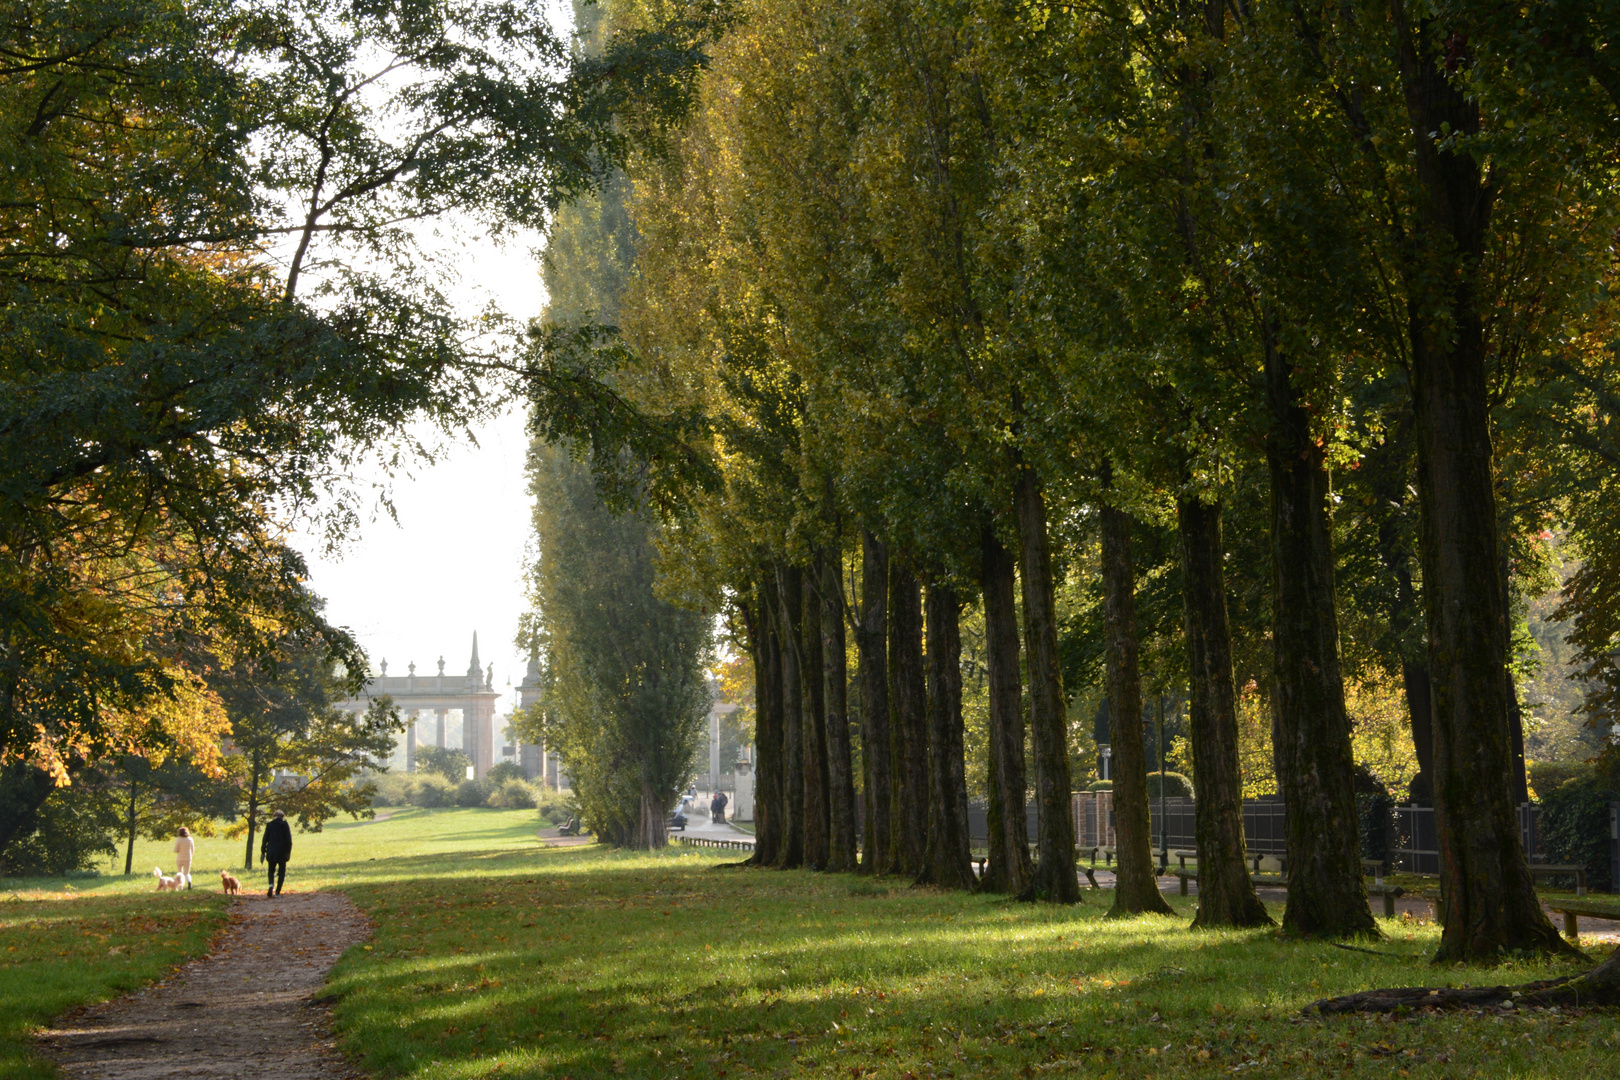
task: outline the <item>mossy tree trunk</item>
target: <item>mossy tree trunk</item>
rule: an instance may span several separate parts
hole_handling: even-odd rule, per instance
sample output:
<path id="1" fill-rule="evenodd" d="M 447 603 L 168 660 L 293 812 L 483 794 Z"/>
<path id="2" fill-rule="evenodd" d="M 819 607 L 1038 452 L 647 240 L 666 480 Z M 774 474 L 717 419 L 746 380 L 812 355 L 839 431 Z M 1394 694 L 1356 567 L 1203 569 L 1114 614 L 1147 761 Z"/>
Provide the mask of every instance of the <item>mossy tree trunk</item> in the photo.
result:
<path id="1" fill-rule="evenodd" d="M 825 556 L 820 561 L 822 613 L 821 617 L 824 709 L 828 773 L 829 833 L 828 870 L 842 872 L 856 870 L 856 820 L 850 730 L 847 702 L 847 672 L 844 595 L 839 560 Z"/>
<path id="2" fill-rule="evenodd" d="M 888 691 L 887 626 L 888 561 L 885 546 L 868 531 L 862 530 L 861 607 L 855 630 L 860 669 L 862 745 L 866 803 L 865 838 L 862 869 L 872 873 L 883 873 L 888 865 L 891 799 L 890 732 L 890 707 Z"/>
<path id="3" fill-rule="evenodd" d="M 1153 859 L 1139 665 L 1130 516 L 1122 510 L 1104 504 L 1100 513 L 1104 604 L 1105 666 L 1113 768 L 1112 804 L 1114 809 L 1117 886 L 1109 917 L 1122 917 L 1146 912 L 1173 915 L 1173 910 L 1159 892 Z"/>
<path id="4" fill-rule="evenodd" d="M 808 568 L 801 571 L 802 593 L 798 639 L 800 652 L 803 719 L 801 736 L 803 753 L 805 866 L 820 870 L 828 864 L 830 847 L 830 806 L 828 797 L 829 771 L 827 751 L 822 634 L 822 609 L 817 564 L 813 559 Z"/>
<path id="5" fill-rule="evenodd" d="M 771 865 L 779 854 L 782 825 L 782 758 L 783 728 L 780 648 L 775 629 L 776 617 L 770 599 L 775 590 L 773 576 L 761 578 L 756 587 L 753 603 L 740 607 L 752 650 L 755 668 L 756 746 L 758 758 L 755 767 L 755 848 L 750 862 L 756 865 Z"/>
<path id="6" fill-rule="evenodd" d="M 1038 476 L 1033 470 L 1023 466 L 1017 469 L 1015 496 L 1022 552 L 1022 576 L 1026 654 L 1030 689 L 1030 720 L 1034 753 L 1036 800 L 1038 812 L 1037 863 L 1031 885 L 1025 894 L 1052 903 L 1075 903 L 1081 900 L 1075 857 L 1071 783 L 1067 742 L 1067 708 L 1058 660 L 1054 586 L 1044 498 Z"/>
<path id="7" fill-rule="evenodd" d="M 888 642 L 890 717 L 890 782 L 891 800 L 888 872 L 914 878 L 921 870 L 926 853 L 928 781 L 926 755 L 926 718 L 920 586 L 912 569 L 899 560 L 891 560 L 889 571 Z"/>
<path id="8" fill-rule="evenodd" d="M 805 852 L 803 719 L 802 664 L 798 640 L 799 628 L 802 622 L 802 575 L 798 568 L 778 565 L 777 570 L 777 633 L 781 646 L 783 735 L 782 740 L 782 796 L 783 818 L 777 856 L 772 864 L 780 868 L 795 868 L 803 865 Z"/>
<path id="9" fill-rule="evenodd" d="M 971 863 L 963 739 L 960 618 L 961 602 L 955 588 L 934 584 L 927 588 L 926 611 L 927 653 L 927 752 L 930 787 L 926 861 L 916 881 L 951 889 L 972 890 L 976 885 Z"/>
<path id="10" fill-rule="evenodd" d="M 1333 553 L 1324 448 L 1311 431 L 1309 414 L 1298 397 L 1291 364 L 1268 334 L 1265 372 L 1270 419 L 1266 449 L 1270 481 L 1271 511 L 1273 704 L 1275 764 L 1285 807 L 1288 889 L 1283 929 L 1296 934 L 1325 937 L 1378 936 L 1360 867 L 1359 822 L 1353 786 L 1354 762 L 1339 659 Z"/>
<path id="11" fill-rule="evenodd" d="M 1011 555 L 999 541 L 991 524 L 985 525 L 981 538 L 982 595 L 985 620 L 989 708 L 988 755 L 989 761 L 987 818 L 989 855 L 980 887 L 987 891 L 1020 894 L 1031 885 L 1034 866 L 1029 854 L 1026 821 L 1025 727 L 1022 702 L 1019 633 L 1016 605 L 1016 569 Z"/>
<path id="12" fill-rule="evenodd" d="M 1190 679 L 1189 725 L 1197 784 L 1195 823 L 1199 877 L 1199 905 L 1194 927 L 1245 927 L 1271 925 L 1273 921 L 1257 896 L 1246 865 L 1231 649 L 1224 581 L 1220 504 L 1205 504 L 1189 493 L 1178 500 L 1178 520 L 1182 558 L 1185 631 Z"/>
<path id="13" fill-rule="evenodd" d="M 1523 849 L 1509 780 L 1512 757 L 1506 669 L 1508 630 L 1500 573 L 1487 377 L 1487 345 L 1479 280 L 1495 197 L 1504 177 L 1489 173 L 1465 140 L 1481 131 L 1479 107 L 1452 78 L 1469 64 L 1467 38 L 1455 34 L 1446 41 L 1426 16 L 1395 0 L 1390 21 L 1409 120 L 1416 177 L 1422 191 L 1412 227 L 1412 253 L 1407 268 L 1411 388 L 1416 421 L 1423 585 L 1433 699 L 1435 805 L 1446 919 L 1436 961 L 1497 961 L 1508 951 L 1564 952 L 1569 950 L 1539 906 Z M 1465 141 L 1459 148 L 1433 137 L 1446 130 Z"/>

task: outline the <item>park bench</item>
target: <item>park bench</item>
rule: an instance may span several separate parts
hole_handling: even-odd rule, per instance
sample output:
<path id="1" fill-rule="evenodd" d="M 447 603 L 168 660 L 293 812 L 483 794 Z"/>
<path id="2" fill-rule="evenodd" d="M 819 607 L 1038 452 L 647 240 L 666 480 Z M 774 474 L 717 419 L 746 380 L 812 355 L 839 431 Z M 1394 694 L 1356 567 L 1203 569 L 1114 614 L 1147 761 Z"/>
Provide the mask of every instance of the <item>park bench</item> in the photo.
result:
<path id="1" fill-rule="evenodd" d="M 754 841 L 683 835 L 678 839 L 684 844 L 694 846 L 752 851 L 754 847 Z"/>
<path id="2" fill-rule="evenodd" d="M 1576 880 L 1576 896 L 1586 896 L 1586 869 L 1583 865 L 1569 864 L 1544 864 L 1530 863 L 1529 869 L 1533 877 L 1552 876 L 1558 875 L 1573 876 Z"/>
<path id="3" fill-rule="evenodd" d="M 1095 858 L 1093 857 L 1091 866 L 1080 863 L 1079 859 L 1086 850 L 1076 847 L 1077 867 L 1080 872 L 1084 873 L 1092 889 L 1096 890 L 1100 888 L 1095 878 L 1094 869 Z M 983 880 L 988 861 L 988 855 L 974 856 L 972 860 L 976 867 L 976 872 L 979 879 Z"/>
<path id="4" fill-rule="evenodd" d="M 1196 851 L 1186 850 L 1171 850 L 1168 855 L 1177 859 L 1178 867 L 1169 873 L 1178 878 L 1180 895 L 1188 895 L 1188 880 L 1197 881 L 1199 876 L 1196 866 L 1188 868 L 1188 860 L 1193 860 L 1196 864 L 1197 855 Z M 1246 854 L 1246 861 L 1251 864 L 1251 879 L 1256 885 L 1269 886 L 1286 886 L 1286 877 L 1279 875 L 1270 875 L 1261 873 L 1260 864 L 1266 857 L 1275 859 L 1285 868 L 1286 864 L 1283 857 L 1250 852 Z M 1161 872 L 1168 869 L 1167 863 L 1161 858 Z"/>
<path id="5" fill-rule="evenodd" d="M 1367 886 L 1368 895 L 1381 897 L 1384 917 L 1393 919 L 1396 914 L 1396 899 L 1406 894 L 1406 890 L 1400 886 L 1386 884 L 1383 879 L 1387 864 L 1382 860 L 1364 859 L 1360 860 L 1363 874 L 1374 878 L 1373 882 Z"/>
<path id="6" fill-rule="evenodd" d="M 1564 916 L 1564 934 L 1572 941 L 1578 941 L 1578 918 L 1582 916 L 1609 920 L 1620 921 L 1620 908 L 1586 903 L 1553 900 L 1544 902 L 1553 911 Z"/>

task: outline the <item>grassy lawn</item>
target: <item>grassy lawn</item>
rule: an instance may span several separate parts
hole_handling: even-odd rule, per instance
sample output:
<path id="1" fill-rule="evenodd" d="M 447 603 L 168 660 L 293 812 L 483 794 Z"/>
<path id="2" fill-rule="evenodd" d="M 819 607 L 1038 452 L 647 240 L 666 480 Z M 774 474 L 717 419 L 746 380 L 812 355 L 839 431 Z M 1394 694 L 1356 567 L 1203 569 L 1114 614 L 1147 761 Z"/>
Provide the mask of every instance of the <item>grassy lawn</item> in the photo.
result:
<path id="1" fill-rule="evenodd" d="M 105 867 L 101 876 L 46 879 L 0 878 L 0 1078 L 45 1078 L 54 1072 L 31 1054 L 33 1029 L 75 1006 L 106 999 L 164 977 L 178 965 L 205 952 L 209 941 L 226 923 L 226 902 L 219 889 L 218 870 L 228 868 L 243 877 L 245 887 L 259 885 L 259 875 L 240 871 L 245 841 L 198 837 L 193 873 L 197 887 L 191 892 L 157 894 L 151 871 L 156 864 L 173 873 L 172 841 L 136 843 L 133 876 L 123 877 L 123 857 Z M 388 879 L 415 873 L 425 864 L 456 865 L 463 854 L 473 863 L 493 851 L 536 849 L 534 811 L 404 810 L 394 820 L 331 826 L 319 835 L 295 834 L 289 888 L 302 890 L 369 878 Z"/>
<path id="2" fill-rule="evenodd" d="M 1299 1007 L 1319 997 L 1377 985 L 1521 981 L 1571 969 L 1521 962 L 1498 971 L 1429 968 L 1436 927 L 1391 921 L 1377 956 L 1315 944 L 1282 943 L 1267 933 L 1191 933 L 1181 919 L 1102 920 L 1107 892 L 1070 911 L 922 890 L 850 876 L 717 869 L 736 853 L 701 850 L 630 856 L 593 847 L 540 849 L 533 811 L 405 810 L 384 821 L 296 837 L 291 885 L 342 888 L 375 922 L 370 948 L 350 951 L 333 974 L 340 1031 L 356 1062 L 377 1077 L 835 1077 L 899 1080 L 987 1075 L 1212 1076 L 1232 1071 L 1291 1077 L 1322 1071 L 1366 1077 L 1545 1077 L 1572 1080 L 1611 1075 L 1620 1045 L 1620 1018 L 1610 1014 L 1441 1017 L 1400 1021 L 1300 1020 Z M 156 976 L 180 957 L 198 952 L 218 920 L 217 885 L 203 876 L 240 859 L 240 844 L 201 841 L 196 866 L 208 893 L 145 895 L 151 880 L 81 880 L 68 902 L 59 883 L 10 883 L 24 899 L 0 903 L 0 1076 L 16 1074 L 24 1029 L 50 1013 Z M 147 940 L 140 958 L 88 965 L 125 939 Z M 163 847 L 137 850 L 149 873 Z"/>
<path id="3" fill-rule="evenodd" d="M 15 882 L 0 878 L 0 1044 L 0 1078 L 49 1077 L 53 1072 L 31 1054 L 32 1029 L 76 1005 L 113 996 L 160 978 L 180 962 L 203 951 L 212 935 L 225 923 L 225 903 L 215 891 L 163 895 L 161 905 L 121 890 L 98 892 L 59 888 L 48 894 L 35 888 L 27 899 L 6 887 Z"/>

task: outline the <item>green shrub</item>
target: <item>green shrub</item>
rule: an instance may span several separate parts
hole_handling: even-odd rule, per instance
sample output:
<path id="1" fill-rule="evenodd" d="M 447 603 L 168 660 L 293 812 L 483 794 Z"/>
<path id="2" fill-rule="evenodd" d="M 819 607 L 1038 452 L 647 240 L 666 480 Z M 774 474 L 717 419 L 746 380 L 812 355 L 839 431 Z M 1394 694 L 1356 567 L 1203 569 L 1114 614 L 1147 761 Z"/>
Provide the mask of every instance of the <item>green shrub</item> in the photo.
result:
<path id="1" fill-rule="evenodd" d="M 1589 890 L 1613 891 L 1615 884 L 1611 879 L 1609 824 L 1609 802 L 1620 799 L 1620 793 L 1594 771 L 1588 769 L 1585 774 L 1564 781 L 1547 792 L 1537 789 L 1542 796 L 1538 826 L 1543 852 L 1550 862 L 1585 865 Z"/>
<path id="2" fill-rule="evenodd" d="M 463 780 L 455 789 L 454 799 L 455 805 L 462 807 L 483 807 L 486 803 L 495 787 L 486 780 L 476 780 Z"/>
<path id="3" fill-rule="evenodd" d="M 1528 779 L 1538 801 L 1542 800 L 1563 784 L 1571 780 L 1592 775 L 1594 771 L 1592 766 L 1583 761 L 1560 761 L 1532 762 L 1528 767 Z"/>
<path id="4" fill-rule="evenodd" d="M 526 777 L 521 766 L 513 762 L 503 761 L 494 765 L 486 775 L 485 779 L 498 787 L 510 780 L 526 781 Z"/>
<path id="5" fill-rule="evenodd" d="M 116 854 L 115 840 L 120 823 L 115 800 L 110 795 L 89 784 L 76 784 L 71 788 L 60 788 L 50 794 L 34 816 L 33 828 L 9 843 L 0 857 L 0 876 L 62 876 L 78 872 L 94 871 L 99 861 Z"/>
<path id="6" fill-rule="evenodd" d="M 418 774 L 414 779 L 408 794 L 409 801 L 415 805 L 426 808 L 441 808 L 456 805 L 456 789 L 444 778 L 435 774 Z"/>
<path id="7" fill-rule="evenodd" d="M 560 825 L 577 812 L 569 795 L 545 787 L 539 795 L 537 803 L 541 819 L 553 825 Z"/>
<path id="8" fill-rule="evenodd" d="M 536 807 L 537 802 L 536 795 L 532 787 L 522 779 L 509 778 L 494 787 L 486 801 L 487 806 L 498 809 L 523 809 Z"/>
<path id="9" fill-rule="evenodd" d="M 1087 785 L 1085 790 L 1089 792 L 1108 791 L 1112 791 L 1113 787 L 1113 780 L 1097 780 Z"/>
<path id="10" fill-rule="evenodd" d="M 460 783 L 465 779 L 467 767 L 471 766 L 471 760 L 465 752 L 459 749 L 442 749 L 436 746 L 418 747 L 416 755 L 416 766 L 419 774 L 432 773 L 443 777 L 451 783 Z"/>
<path id="11" fill-rule="evenodd" d="M 1163 781 L 1160 773 L 1155 771 L 1147 773 L 1147 788 L 1149 797 L 1155 799 L 1160 796 L 1160 788 L 1162 782 L 1165 798 L 1195 798 L 1191 781 L 1183 774 L 1168 771 L 1162 774 Z"/>
<path id="12" fill-rule="evenodd" d="M 375 787 L 372 803 L 374 807 L 390 807 L 410 805 L 416 779 L 408 774 L 382 773 L 368 776 Z"/>

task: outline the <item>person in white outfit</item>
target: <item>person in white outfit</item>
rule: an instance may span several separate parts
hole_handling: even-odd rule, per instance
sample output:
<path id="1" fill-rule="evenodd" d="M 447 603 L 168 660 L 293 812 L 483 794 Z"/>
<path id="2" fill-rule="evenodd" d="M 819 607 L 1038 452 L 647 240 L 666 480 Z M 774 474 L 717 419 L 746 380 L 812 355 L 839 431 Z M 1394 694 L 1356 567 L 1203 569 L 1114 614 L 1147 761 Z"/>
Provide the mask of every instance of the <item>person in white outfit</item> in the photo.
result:
<path id="1" fill-rule="evenodd" d="M 192 888 L 191 866 L 194 849 L 194 841 L 186 827 L 182 827 L 178 830 L 178 834 L 174 847 L 177 859 L 177 875 L 183 879 L 188 890 Z"/>

